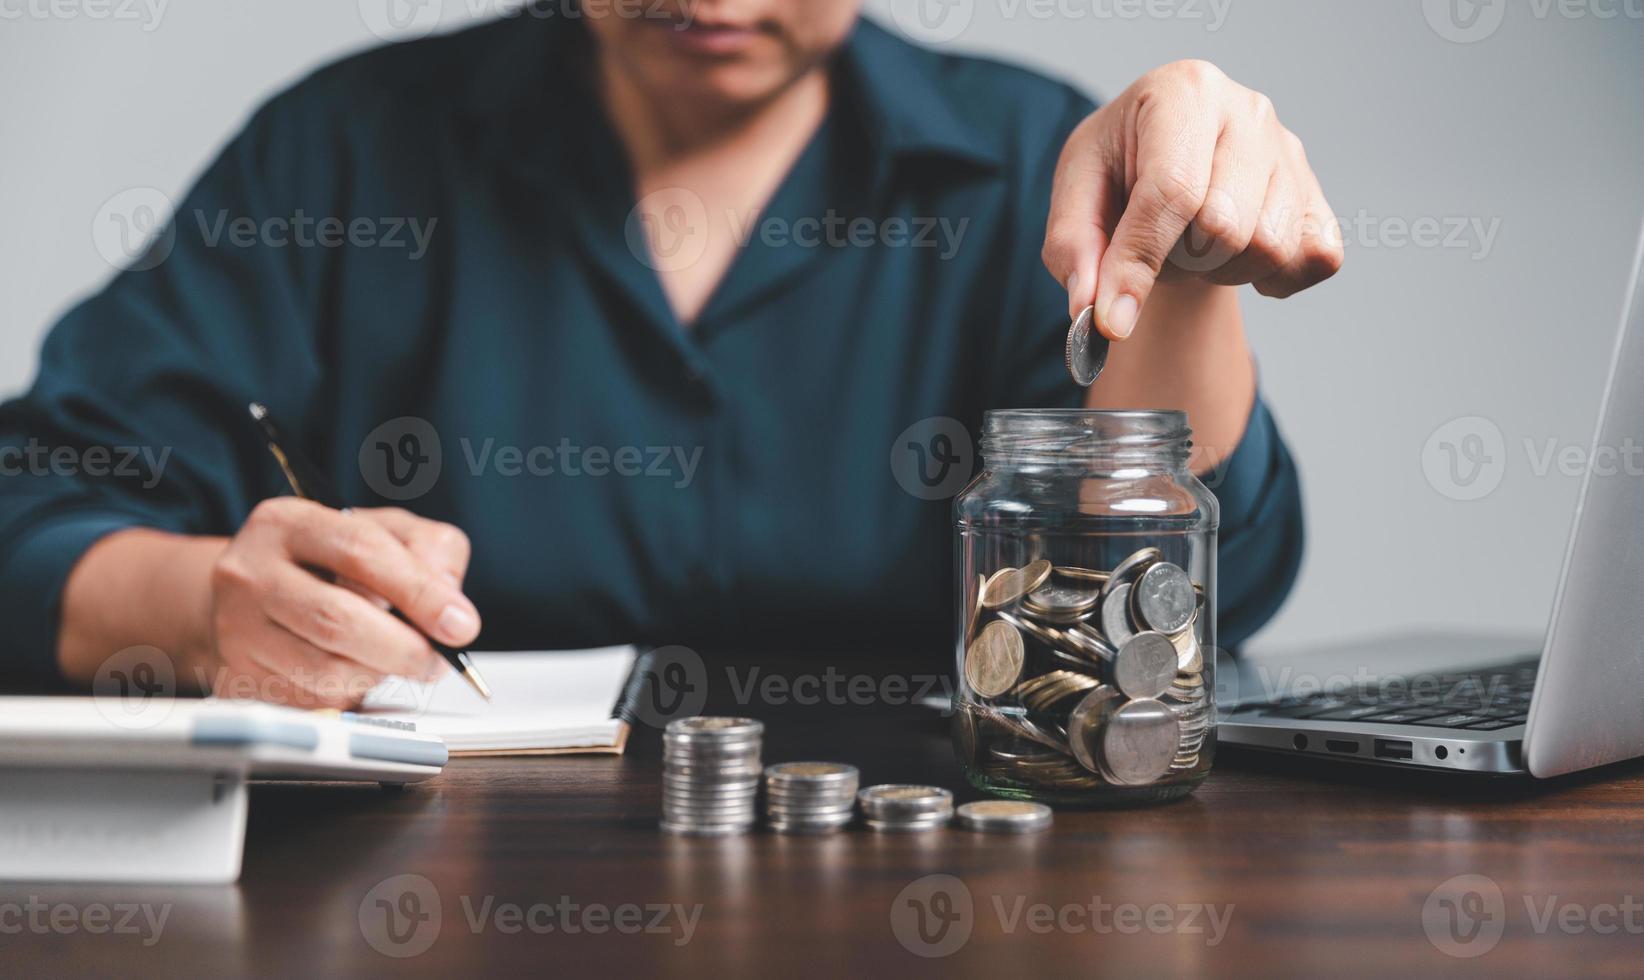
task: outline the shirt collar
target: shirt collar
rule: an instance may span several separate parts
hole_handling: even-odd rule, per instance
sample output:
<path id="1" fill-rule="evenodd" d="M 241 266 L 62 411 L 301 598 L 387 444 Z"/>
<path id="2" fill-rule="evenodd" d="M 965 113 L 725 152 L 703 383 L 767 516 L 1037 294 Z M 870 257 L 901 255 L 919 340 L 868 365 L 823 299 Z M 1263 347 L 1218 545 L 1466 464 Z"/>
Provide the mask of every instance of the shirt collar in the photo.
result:
<path id="1" fill-rule="evenodd" d="M 835 77 L 845 110 L 857 119 L 869 140 L 883 177 L 889 163 L 958 162 L 990 171 L 1003 165 L 999 151 L 962 116 L 940 84 L 940 56 L 896 37 L 866 18 L 861 18 L 838 53 Z M 576 80 L 590 43 L 583 25 L 564 18 L 524 19 L 473 77 L 467 107 L 478 128 L 469 135 L 484 146 L 513 157 L 522 153 L 528 158 L 557 144 L 576 146 L 582 139 L 579 129 L 591 122 L 590 91 Z"/>
<path id="2" fill-rule="evenodd" d="M 865 17 L 860 20 L 840 52 L 837 77 L 846 96 L 853 99 L 877 152 L 899 160 L 939 157 L 993 169 L 1003 165 L 999 153 L 963 118 L 939 83 L 940 56 L 896 37 Z"/>

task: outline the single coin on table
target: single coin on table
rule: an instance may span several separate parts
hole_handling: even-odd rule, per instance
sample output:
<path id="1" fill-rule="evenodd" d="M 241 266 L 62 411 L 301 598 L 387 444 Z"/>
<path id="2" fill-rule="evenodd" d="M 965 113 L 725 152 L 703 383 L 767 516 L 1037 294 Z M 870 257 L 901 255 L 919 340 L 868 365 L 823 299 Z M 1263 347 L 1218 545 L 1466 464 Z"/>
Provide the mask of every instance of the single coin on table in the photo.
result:
<path id="1" fill-rule="evenodd" d="M 967 803 L 958 807 L 956 813 L 958 823 L 963 827 L 976 831 L 1014 833 L 1030 833 L 1045 830 L 1052 824 L 1053 812 L 1050 807 L 1043 804 L 1023 801 L 1001 800 L 985 800 Z"/>
<path id="2" fill-rule="evenodd" d="M 1097 380 L 1105 367 L 1109 349 L 1109 341 L 1095 329 L 1094 307 L 1087 307 L 1072 322 L 1068 333 L 1065 352 L 1066 366 L 1072 379 L 1080 386 L 1089 387 Z"/>

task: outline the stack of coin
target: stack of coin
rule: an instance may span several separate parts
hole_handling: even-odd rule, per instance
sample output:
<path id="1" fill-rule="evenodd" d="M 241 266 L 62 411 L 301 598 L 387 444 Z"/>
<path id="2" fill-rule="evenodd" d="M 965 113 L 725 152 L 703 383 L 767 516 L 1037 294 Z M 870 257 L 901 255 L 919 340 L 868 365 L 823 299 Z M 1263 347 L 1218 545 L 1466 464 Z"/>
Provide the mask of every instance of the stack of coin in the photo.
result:
<path id="1" fill-rule="evenodd" d="M 1019 786 L 1064 791 L 1096 790 L 1104 786 L 1140 786 L 1188 778 L 1202 771 L 1204 745 L 1214 726 L 1213 704 L 1206 683 L 1200 619 L 1205 601 L 1204 589 L 1157 548 L 1136 551 L 1109 570 L 1054 565 L 1045 559 L 978 577 L 967 613 L 962 696 L 955 719 L 957 743 L 964 761 L 988 778 Z"/>
<path id="2" fill-rule="evenodd" d="M 827 762 L 795 762 L 771 765 L 765 769 L 767 819 L 770 827 L 779 833 L 830 833 L 845 827 L 852 820 L 859 781 L 858 769 L 850 765 Z"/>
<path id="3" fill-rule="evenodd" d="M 919 831 L 937 829 L 946 825 L 954 814 L 953 795 L 948 790 L 932 786 L 891 784 L 881 784 L 863 789 L 857 795 L 866 826 L 877 831 Z"/>
<path id="4" fill-rule="evenodd" d="M 662 829 L 669 832 L 697 836 L 721 836 L 741 833 L 751 829 L 756 819 L 756 803 L 761 771 L 762 723 L 753 719 L 724 717 L 688 717 L 669 722 L 663 736 L 664 753 Z"/>

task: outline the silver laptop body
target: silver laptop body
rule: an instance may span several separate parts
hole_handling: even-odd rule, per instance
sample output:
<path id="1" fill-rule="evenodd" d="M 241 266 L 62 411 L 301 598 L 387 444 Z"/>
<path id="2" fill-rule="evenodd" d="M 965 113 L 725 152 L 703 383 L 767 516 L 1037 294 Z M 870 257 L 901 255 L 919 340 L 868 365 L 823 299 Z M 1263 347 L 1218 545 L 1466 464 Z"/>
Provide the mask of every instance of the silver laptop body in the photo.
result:
<path id="1" fill-rule="evenodd" d="M 1222 708 L 1218 739 L 1228 744 L 1336 760 L 1504 775 L 1528 773 L 1541 779 L 1644 755 L 1644 474 L 1587 467 L 1547 630 L 1539 648 L 1534 639 L 1430 634 L 1385 638 L 1293 658 L 1222 661 L 1218 686 Z M 1619 447 L 1644 440 L 1644 243 L 1640 241 L 1593 447 Z"/>

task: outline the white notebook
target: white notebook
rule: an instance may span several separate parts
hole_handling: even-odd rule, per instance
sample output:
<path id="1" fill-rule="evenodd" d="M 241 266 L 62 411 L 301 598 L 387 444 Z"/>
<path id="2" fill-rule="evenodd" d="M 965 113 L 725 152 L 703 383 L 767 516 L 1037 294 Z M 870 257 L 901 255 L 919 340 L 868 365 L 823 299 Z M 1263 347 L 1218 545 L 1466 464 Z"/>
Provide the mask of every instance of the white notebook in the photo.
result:
<path id="1" fill-rule="evenodd" d="M 365 710 L 373 716 L 413 722 L 418 732 L 442 736 L 452 755 L 516 755 L 623 752 L 629 727 L 623 708 L 639 652 L 632 645 L 585 650 L 471 653 L 474 663 L 492 690 L 495 699 L 488 704 L 454 671 L 435 684 L 420 684 L 392 677 L 368 696 Z"/>

